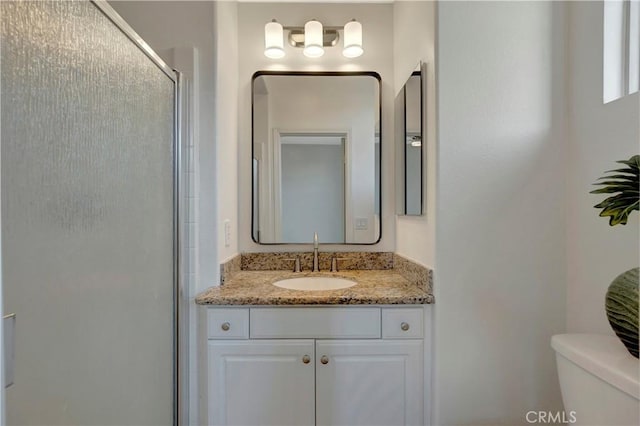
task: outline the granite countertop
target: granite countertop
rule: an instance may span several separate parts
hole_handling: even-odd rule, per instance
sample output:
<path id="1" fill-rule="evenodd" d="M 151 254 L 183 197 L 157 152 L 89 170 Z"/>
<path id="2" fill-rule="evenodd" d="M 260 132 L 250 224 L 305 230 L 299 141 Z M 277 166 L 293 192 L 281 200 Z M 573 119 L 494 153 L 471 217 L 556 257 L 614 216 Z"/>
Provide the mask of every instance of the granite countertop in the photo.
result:
<path id="1" fill-rule="evenodd" d="M 334 273 L 324 272 L 314 273 L 310 272 L 266 271 L 240 271 L 235 273 L 226 280 L 224 285 L 210 288 L 196 297 L 196 303 L 202 305 L 319 305 L 342 304 L 350 305 L 369 304 L 426 304 L 433 303 L 433 296 L 424 289 L 411 283 L 395 270 L 351 270 Z M 352 287 L 338 290 L 308 291 L 290 290 L 277 287 L 271 284 L 279 279 L 307 277 L 308 276 L 326 276 L 339 277 L 356 280 L 358 284 Z"/>

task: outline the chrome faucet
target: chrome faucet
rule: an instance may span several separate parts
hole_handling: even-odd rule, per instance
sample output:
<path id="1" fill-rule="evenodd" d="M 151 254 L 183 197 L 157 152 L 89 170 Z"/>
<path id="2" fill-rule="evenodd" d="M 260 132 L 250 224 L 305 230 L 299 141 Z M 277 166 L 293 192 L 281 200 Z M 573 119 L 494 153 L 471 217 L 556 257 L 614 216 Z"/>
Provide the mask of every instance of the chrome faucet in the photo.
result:
<path id="1" fill-rule="evenodd" d="M 298 273 L 301 272 L 301 267 L 300 256 L 296 256 L 295 258 L 283 259 L 285 261 L 293 261 L 294 263 L 293 271 L 294 273 Z"/>
<path id="2" fill-rule="evenodd" d="M 318 244 L 318 239 L 317 232 L 314 232 L 314 238 L 313 243 L 314 247 L 313 254 L 313 263 L 312 272 L 319 272 L 318 250 L 319 245 Z"/>

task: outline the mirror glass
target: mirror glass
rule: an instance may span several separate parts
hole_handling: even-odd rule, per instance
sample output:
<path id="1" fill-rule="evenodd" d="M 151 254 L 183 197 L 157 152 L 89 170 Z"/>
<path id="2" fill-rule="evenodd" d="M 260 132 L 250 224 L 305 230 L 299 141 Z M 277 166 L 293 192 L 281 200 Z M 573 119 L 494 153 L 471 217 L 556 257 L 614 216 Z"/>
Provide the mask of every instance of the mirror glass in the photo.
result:
<path id="1" fill-rule="evenodd" d="M 253 184 L 252 223 L 253 241 L 262 244 L 311 243 L 315 231 L 321 243 L 344 244 L 374 244 L 379 241 L 381 233 L 380 224 L 380 76 L 370 72 L 344 73 L 267 72 L 262 70 L 254 75 L 252 83 Z"/>
<path id="2" fill-rule="evenodd" d="M 423 215 L 423 163 L 424 159 L 423 152 L 423 137 L 424 133 L 423 118 L 423 70 L 413 72 L 396 98 L 395 109 L 396 142 L 397 192 L 398 196 L 397 211 L 399 215 Z"/>

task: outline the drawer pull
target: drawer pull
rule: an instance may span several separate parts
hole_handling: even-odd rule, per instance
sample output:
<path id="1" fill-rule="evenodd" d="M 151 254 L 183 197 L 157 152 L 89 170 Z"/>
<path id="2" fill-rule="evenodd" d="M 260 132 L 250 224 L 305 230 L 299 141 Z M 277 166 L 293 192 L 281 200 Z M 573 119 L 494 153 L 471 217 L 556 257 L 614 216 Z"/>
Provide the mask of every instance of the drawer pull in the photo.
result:
<path id="1" fill-rule="evenodd" d="M 308 364 L 310 361 L 310 357 L 309 355 L 305 355 L 302 357 L 302 361 L 304 364 Z"/>
<path id="2" fill-rule="evenodd" d="M 221 329 L 224 331 L 228 331 L 230 328 L 230 324 L 229 322 L 225 322 L 221 325 Z"/>
<path id="3" fill-rule="evenodd" d="M 408 323 L 404 322 L 402 322 L 401 325 L 401 329 L 404 331 L 408 331 L 410 327 Z"/>
<path id="4" fill-rule="evenodd" d="M 328 364 L 329 360 L 329 358 L 325 355 L 323 355 L 320 360 L 322 364 Z"/>

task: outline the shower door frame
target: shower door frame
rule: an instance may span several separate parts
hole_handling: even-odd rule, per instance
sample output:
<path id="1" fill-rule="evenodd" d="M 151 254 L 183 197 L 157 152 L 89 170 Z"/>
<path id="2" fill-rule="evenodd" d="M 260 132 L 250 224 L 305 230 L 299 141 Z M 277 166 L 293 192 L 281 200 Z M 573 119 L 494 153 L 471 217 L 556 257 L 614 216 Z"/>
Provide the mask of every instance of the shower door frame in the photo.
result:
<path id="1" fill-rule="evenodd" d="M 173 244 L 173 344 L 174 351 L 173 372 L 173 425 L 188 424 L 188 385 L 185 389 L 180 385 L 184 378 L 188 379 L 187 366 L 187 336 L 182 336 L 180 332 L 180 326 L 185 315 L 188 315 L 188 306 L 182 306 L 184 300 L 188 300 L 180 268 L 181 262 L 181 209 L 180 178 L 182 170 L 182 105 L 184 95 L 181 86 L 182 77 L 181 73 L 170 68 L 118 13 L 104 0 L 90 0 L 94 5 L 144 53 L 174 84 L 174 120 L 173 127 L 174 131 L 173 146 Z"/>

